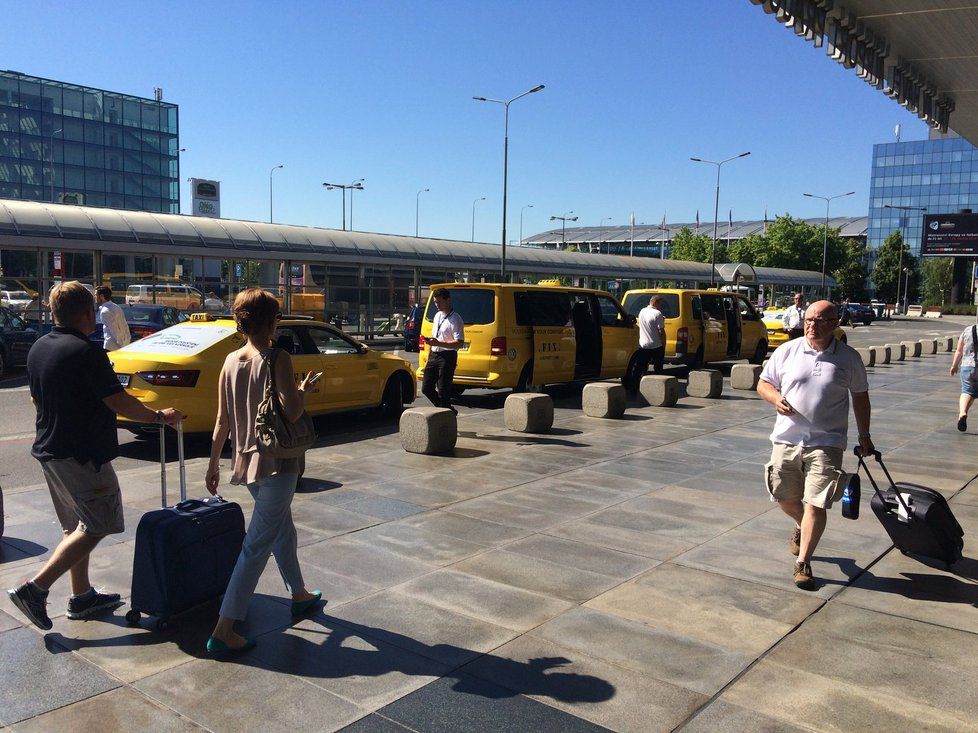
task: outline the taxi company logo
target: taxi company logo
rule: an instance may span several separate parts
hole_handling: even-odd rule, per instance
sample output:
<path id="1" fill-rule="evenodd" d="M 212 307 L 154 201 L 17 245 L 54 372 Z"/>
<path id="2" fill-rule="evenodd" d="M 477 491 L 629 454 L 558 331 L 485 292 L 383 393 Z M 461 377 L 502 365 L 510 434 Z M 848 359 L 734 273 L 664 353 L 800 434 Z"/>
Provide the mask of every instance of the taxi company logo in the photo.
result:
<path id="1" fill-rule="evenodd" d="M 507 356 L 510 361 L 515 361 L 517 356 L 517 352 L 515 348 L 510 348 L 507 353 Z"/>

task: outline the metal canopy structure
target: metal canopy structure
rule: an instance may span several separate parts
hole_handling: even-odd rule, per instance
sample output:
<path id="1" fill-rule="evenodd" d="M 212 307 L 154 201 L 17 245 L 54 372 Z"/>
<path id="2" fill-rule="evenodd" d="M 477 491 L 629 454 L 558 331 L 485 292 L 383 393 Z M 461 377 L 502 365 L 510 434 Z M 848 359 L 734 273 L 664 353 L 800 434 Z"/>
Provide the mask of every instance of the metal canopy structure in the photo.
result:
<path id="1" fill-rule="evenodd" d="M 448 267 L 457 271 L 496 272 L 501 254 L 499 245 L 234 220 L 75 206 L 16 200 L 0 200 L 0 248 L 99 251 L 123 251 L 130 253 L 278 261 L 314 262 L 442 269 Z M 527 247 L 513 247 L 507 255 L 508 265 L 513 272 L 544 275 L 631 279 L 698 281 L 710 281 L 711 266 L 707 263 L 567 252 Z M 821 283 L 821 273 L 771 268 L 757 268 L 759 282 L 813 286 Z"/>

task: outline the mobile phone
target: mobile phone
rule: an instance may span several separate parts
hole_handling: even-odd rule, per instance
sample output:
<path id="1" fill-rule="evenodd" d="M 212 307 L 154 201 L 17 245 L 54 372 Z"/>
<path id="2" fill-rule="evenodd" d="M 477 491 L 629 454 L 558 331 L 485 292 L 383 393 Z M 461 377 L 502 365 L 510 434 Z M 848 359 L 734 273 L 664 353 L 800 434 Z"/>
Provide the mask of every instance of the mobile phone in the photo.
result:
<path id="1" fill-rule="evenodd" d="M 317 372 L 310 377 L 307 385 L 310 386 L 314 385 L 322 376 L 324 372 Z"/>

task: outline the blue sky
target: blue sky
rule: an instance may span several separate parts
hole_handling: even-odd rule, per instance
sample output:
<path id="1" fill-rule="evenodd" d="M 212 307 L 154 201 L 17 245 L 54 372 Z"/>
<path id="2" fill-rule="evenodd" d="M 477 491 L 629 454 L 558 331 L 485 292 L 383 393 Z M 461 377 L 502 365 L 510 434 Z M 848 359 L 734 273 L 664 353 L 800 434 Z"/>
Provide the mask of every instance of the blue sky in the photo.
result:
<path id="1" fill-rule="evenodd" d="M 525 206 L 524 235 L 549 229 L 549 217 L 573 210 L 583 224 L 626 224 L 631 210 L 639 222 L 675 221 L 712 218 L 715 167 L 689 162 L 690 155 L 715 160 L 749 150 L 752 156 L 723 166 L 719 218 L 761 218 L 765 212 L 821 217 L 825 204 L 801 197 L 804 191 L 828 196 L 855 189 L 857 195 L 833 203 L 833 215 L 866 215 L 873 143 L 892 141 L 894 125 L 903 123 L 903 140 L 926 137 L 924 124 L 745 0 L 646 0 L 642 2 L 370 2 L 78 2 L 6 4 L 0 68 L 144 96 L 160 85 L 166 100 L 180 104 L 184 212 L 190 211 L 188 175 L 222 180 L 223 216 L 267 221 L 269 169 L 282 162 L 275 174 L 275 221 L 340 228 L 340 193 L 323 191 L 322 181 L 349 182 L 364 177 L 366 191 L 356 194 L 353 224 L 357 230 L 414 234 L 416 193 L 421 187 L 421 235 L 469 240 L 473 200 L 477 198 L 476 240 L 500 241 L 503 113 L 501 106 L 473 101 L 472 96 L 510 98 L 542 82 L 547 89 L 512 104 L 510 114 L 509 239 L 518 239 L 520 209 Z"/>

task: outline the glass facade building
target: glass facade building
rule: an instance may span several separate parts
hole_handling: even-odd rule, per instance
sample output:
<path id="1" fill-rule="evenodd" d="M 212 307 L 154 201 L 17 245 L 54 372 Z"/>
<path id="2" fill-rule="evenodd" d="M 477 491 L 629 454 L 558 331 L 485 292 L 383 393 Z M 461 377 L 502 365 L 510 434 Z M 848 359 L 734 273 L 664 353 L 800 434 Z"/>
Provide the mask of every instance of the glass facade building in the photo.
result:
<path id="1" fill-rule="evenodd" d="M 179 213 L 178 107 L 174 104 L 24 75 L 16 72 L 0 71 L 0 198 L 59 202 L 166 213 Z"/>
<path id="2" fill-rule="evenodd" d="M 893 231 L 901 230 L 913 253 L 919 255 L 923 214 L 955 213 L 964 207 L 978 211 L 978 149 L 963 138 L 932 133 L 932 139 L 875 145 L 873 150 L 867 242 L 871 249 L 878 247 Z M 926 213 L 884 208 L 887 204 L 895 206 L 926 207 Z"/>

